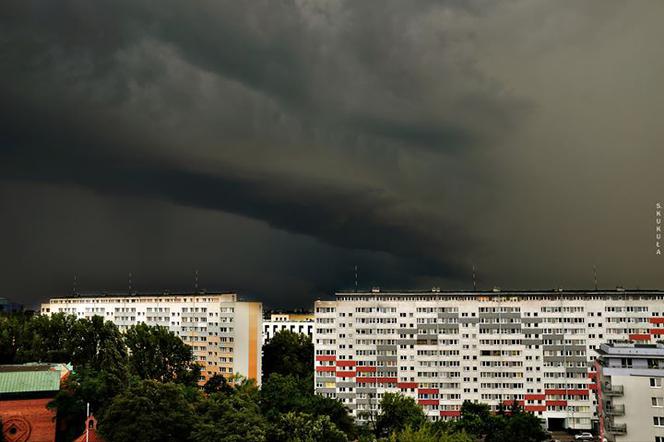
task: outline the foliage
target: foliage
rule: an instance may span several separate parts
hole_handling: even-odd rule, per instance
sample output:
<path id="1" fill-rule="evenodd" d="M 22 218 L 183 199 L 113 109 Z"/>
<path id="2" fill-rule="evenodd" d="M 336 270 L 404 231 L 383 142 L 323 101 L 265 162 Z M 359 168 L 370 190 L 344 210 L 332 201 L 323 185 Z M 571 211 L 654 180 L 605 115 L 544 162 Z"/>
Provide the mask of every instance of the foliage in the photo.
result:
<path id="1" fill-rule="evenodd" d="M 261 442 L 266 440 L 266 421 L 261 414 L 257 403 L 244 393 L 234 394 L 214 393 L 202 402 L 197 411 L 200 418 L 194 426 L 192 440 L 203 442 L 239 442 L 250 441 Z"/>
<path id="2" fill-rule="evenodd" d="M 283 330 L 276 333 L 268 343 L 263 346 L 263 379 L 267 380 L 271 374 L 276 373 L 284 375 L 291 375 L 302 379 L 311 378 L 314 371 L 314 347 L 312 341 L 307 335 L 296 333 L 287 330 Z"/>
<path id="3" fill-rule="evenodd" d="M 385 393 L 380 403 L 381 410 L 376 421 L 376 432 L 377 436 L 386 436 L 403 430 L 407 427 L 417 430 L 426 423 L 426 417 L 421 407 L 416 403 L 414 399 L 398 393 Z"/>
<path id="4" fill-rule="evenodd" d="M 328 416 L 316 416 L 311 414 L 300 412 L 289 412 L 279 416 L 278 420 L 271 428 L 269 441 L 274 442 L 345 442 L 348 440 L 344 432 L 338 429 Z"/>
<path id="5" fill-rule="evenodd" d="M 389 439 L 390 442 L 473 442 L 474 440 L 471 436 L 464 432 L 457 432 L 453 433 L 437 431 L 433 425 L 422 425 L 417 431 L 407 426 L 403 431 L 392 433 Z"/>
<path id="6" fill-rule="evenodd" d="M 130 352 L 129 363 L 130 371 L 142 379 L 150 379 L 162 382 L 177 382 L 192 385 L 196 384 L 200 376 L 200 366 L 194 363 L 192 348 L 186 344 L 177 336 L 164 327 L 160 326 L 151 326 L 141 323 L 129 328 L 125 334 L 125 342 Z"/>
<path id="7" fill-rule="evenodd" d="M 203 391 L 207 394 L 220 393 L 225 395 L 229 395 L 233 393 L 233 387 L 228 381 L 225 376 L 219 374 L 215 374 L 207 380 L 203 387 Z"/>
<path id="8" fill-rule="evenodd" d="M 151 380 L 142 380 L 114 398 L 99 421 L 99 430 L 107 442 L 122 442 L 131 440 L 137 442 L 184 441 L 190 440 L 190 436 L 196 422 L 196 417 L 193 404 L 187 399 L 184 386 L 172 383 L 161 383 Z"/>

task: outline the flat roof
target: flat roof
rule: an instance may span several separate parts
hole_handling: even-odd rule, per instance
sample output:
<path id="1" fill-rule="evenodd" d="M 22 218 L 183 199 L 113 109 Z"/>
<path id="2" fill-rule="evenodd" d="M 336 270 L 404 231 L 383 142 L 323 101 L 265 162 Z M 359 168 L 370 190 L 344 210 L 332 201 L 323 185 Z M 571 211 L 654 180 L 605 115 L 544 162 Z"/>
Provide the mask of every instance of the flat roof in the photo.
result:
<path id="1" fill-rule="evenodd" d="M 437 289 L 421 290 L 404 290 L 382 289 L 362 291 L 337 291 L 336 296 L 342 295 L 371 296 L 384 294 L 397 295 L 431 295 L 450 294 L 498 296 L 503 295 L 546 295 L 569 294 L 611 295 L 630 294 L 655 294 L 664 295 L 664 290 L 658 289 L 628 289 L 618 288 L 616 289 L 545 289 L 523 290 L 507 290 L 503 289 L 481 290 L 441 290 Z"/>
<path id="2" fill-rule="evenodd" d="M 2 370 L 0 370 L 0 395 L 7 394 L 45 392 L 51 392 L 58 391 L 60 387 L 61 373 L 46 366 L 2 366 Z"/>
<path id="3" fill-rule="evenodd" d="M 237 292 L 227 291 L 203 291 L 195 292 L 173 291 L 164 290 L 166 291 L 156 291 L 126 292 L 110 291 L 78 292 L 73 294 L 53 296 L 48 299 L 68 299 L 87 298 L 110 297 L 155 297 L 178 296 L 209 296 L 232 295 L 237 295 Z"/>

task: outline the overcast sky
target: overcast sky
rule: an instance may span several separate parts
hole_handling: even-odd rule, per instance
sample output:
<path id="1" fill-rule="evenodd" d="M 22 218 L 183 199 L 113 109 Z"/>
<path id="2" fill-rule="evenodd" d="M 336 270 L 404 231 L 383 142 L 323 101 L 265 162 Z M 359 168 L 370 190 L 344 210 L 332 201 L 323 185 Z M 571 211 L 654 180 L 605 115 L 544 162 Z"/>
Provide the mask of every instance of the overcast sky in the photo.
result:
<path id="1" fill-rule="evenodd" d="M 354 285 L 354 265 L 359 267 L 359 287 L 471 289 L 471 267 L 475 264 L 480 288 L 592 288 L 592 266 L 597 265 L 600 287 L 664 288 L 664 257 L 655 255 L 655 202 L 664 200 L 664 1 L 450 0 L 446 1 L 290 0 L 221 1 L 140 0 L 54 1 L 4 0 L 0 5 L 0 295 L 32 306 L 50 296 L 71 293 L 74 274 L 80 290 L 126 290 L 129 271 L 137 290 L 192 289 L 196 268 L 203 288 L 234 291 L 274 307 L 309 307 L 314 299 Z"/>

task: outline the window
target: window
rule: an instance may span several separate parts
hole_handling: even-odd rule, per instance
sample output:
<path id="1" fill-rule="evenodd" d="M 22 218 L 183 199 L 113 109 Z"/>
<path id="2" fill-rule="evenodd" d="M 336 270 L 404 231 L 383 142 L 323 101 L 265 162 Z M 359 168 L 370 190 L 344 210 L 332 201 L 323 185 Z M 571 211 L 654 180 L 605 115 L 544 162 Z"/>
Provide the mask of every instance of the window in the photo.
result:
<path id="1" fill-rule="evenodd" d="M 650 387 L 655 388 L 661 388 L 662 386 L 662 379 L 660 378 L 650 378 Z"/>
<path id="2" fill-rule="evenodd" d="M 654 416 L 653 418 L 653 422 L 655 426 L 662 427 L 664 427 L 664 417 L 660 416 Z"/>
<path id="3" fill-rule="evenodd" d="M 653 408 L 654 407 L 664 407 L 664 398 L 660 397 L 652 397 L 651 399 Z"/>
<path id="4" fill-rule="evenodd" d="M 656 436 L 655 438 L 655 442 L 664 442 L 664 436 Z"/>

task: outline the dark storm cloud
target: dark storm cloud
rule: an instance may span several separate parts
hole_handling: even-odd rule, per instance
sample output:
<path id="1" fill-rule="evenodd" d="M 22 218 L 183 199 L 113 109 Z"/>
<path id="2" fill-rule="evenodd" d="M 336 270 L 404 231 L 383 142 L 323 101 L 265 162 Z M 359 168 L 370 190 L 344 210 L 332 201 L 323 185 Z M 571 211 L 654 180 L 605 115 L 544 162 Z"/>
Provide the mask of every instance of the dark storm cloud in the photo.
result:
<path id="1" fill-rule="evenodd" d="M 592 128 L 613 106 L 583 100 L 584 94 L 602 83 L 602 60 L 614 60 L 601 40 L 618 34 L 611 23 L 638 22 L 650 14 L 628 11 L 615 2 L 585 3 L 566 10 L 544 1 L 374 1 L 294 0 L 237 2 L 233 1 L 28 1 L 8 0 L 0 6 L 0 182 L 13 201 L 33 199 L 34 186 L 56 190 L 64 213 L 84 201 L 101 232 L 100 213 L 112 212 L 136 199 L 157 204 L 166 214 L 157 221 L 146 208 L 127 235 L 153 238 L 135 253 L 145 261 L 156 259 L 152 249 L 176 255 L 184 245 L 166 239 L 186 232 L 183 226 L 165 221 L 170 213 L 192 212 L 204 228 L 191 234 L 201 240 L 214 229 L 212 213 L 241 215 L 223 220 L 225 227 L 250 244 L 244 218 L 266 223 L 269 238 L 282 238 L 269 259 L 292 263 L 283 274 L 269 277 L 275 293 L 313 290 L 334 287 L 350 254 L 363 250 L 362 266 L 372 272 L 368 279 L 406 285 L 463 277 L 470 261 L 480 255 L 483 267 L 496 266 L 507 279 L 515 273 L 501 267 L 534 242 L 529 221 L 552 227 L 539 215 L 547 210 L 532 195 L 553 194 L 568 208 L 576 204 L 568 199 L 578 188 L 552 191 L 551 182 L 558 182 L 551 158 L 561 150 L 556 141 L 569 137 L 568 146 L 599 146 L 630 137 L 609 136 L 601 143 L 583 130 L 578 121 Z M 251 261 L 238 256 L 236 288 L 263 291 L 252 276 Z M 27 253 L 14 238 L 3 259 L 18 276 Z M 13 203 L 10 215 L 0 220 L 4 235 L 31 220 Z M 303 265 L 297 256 L 313 242 L 321 242 L 319 268 Z M 638 34 L 612 45 L 619 56 L 647 46 Z M 226 267 L 234 260 L 204 246 L 199 259 Z M 568 185 L 583 174 L 576 164 L 562 164 Z M 160 268 L 148 269 L 150 283 L 159 286 Z M 592 147 L 587 152 L 608 164 L 612 158 Z M 533 267 L 530 272 L 535 280 L 548 271 Z M 67 258 L 51 274 L 66 272 Z M 122 251 L 109 245 L 108 254 L 121 257 Z M 563 99 L 578 84 L 575 98 Z M 63 220 L 57 228 L 72 235 Z M 551 260 L 561 257 L 551 244 Z M 605 88 L 620 94 L 620 84 Z M 600 191 L 585 196 L 602 200 Z M 74 243 L 88 237 L 73 235 Z M 39 290 L 55 290 L 46 283 Z"/>

